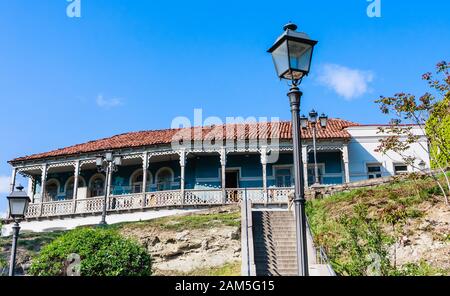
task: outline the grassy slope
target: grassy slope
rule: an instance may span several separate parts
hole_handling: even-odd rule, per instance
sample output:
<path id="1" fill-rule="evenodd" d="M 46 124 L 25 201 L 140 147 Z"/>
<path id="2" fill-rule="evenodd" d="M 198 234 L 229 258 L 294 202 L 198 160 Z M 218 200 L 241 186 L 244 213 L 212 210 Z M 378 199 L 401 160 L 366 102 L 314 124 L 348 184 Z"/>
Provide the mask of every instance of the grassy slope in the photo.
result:
<path id="1" fill-rule="evenodd" d="M 371 254 L 376 253 L 381 255 L 382 274 L 389 275 L 415 275 L 448 274 L 449 270 L 442 270 L 430 266 L 424 262 L 406 265 L 401 268 L 394 268 L 390 262 L 382 259 L 388 258 L 385 252 L 389 246 L 393 244 L 402 232 L 404 224 L 419 219 L 426 214 L 426 208 L 443 202 L 443 198 L 436 184 L 431 179 L 423 178 L 417 180 L 394 181 L 390 184 L 366 189 L 359 189 L 336 194 L 326 199 L 307 201 L 307 213 L 316 243 L 324 247 L 333 266 L 337 273 L 343 275 L 365 275 L 367 270 L 371 263 Z M 448 234 L 440 233 L 438 238 L 448 242 Z"/>
<path id="2" fill-rule="evenodd" d="M 158 227 L 163 230 L 169 230 L 180 231 L 192 229 L 204 229 L 213 226 L 240 226 L 240 211 L 236 208 L 229 212 L 215 212 L 211 213 L 207 212 L 203 213 L 198 213 L 186 215 L 165 217 L 147 221 L 124 223 L 117 224 L 109 227 L 116 228 L 132 227 L 135 228 L 150 226 Z"/>
<path id="3" fill-rule="evenodd" d="M 192 229 L 206 229 L 212 226 L 240 226 L 240 210 L 237 208 L 233 208 L 226 211 L 214 210 L 210 212 L 203 212 L 185 215 L 165 217 L 147 221 L 121 223 L 107 226 L 118 231 L 123 229 L 144 228 L 149 225 L 160 228 L 162 230 L 169 230 L 180 231 Z M 46 233 L 27 233 L 21 234 L 19 241 L 18 250 L 23 256 L 32 258 L 37 255 L 42 247 L 64 233 L 63 231 L 57 231 Z M 195 270 L 187 274 L 178 274 L 181 275 L 221 275 L 225 276 L 240 275 L 240 262 L 232 262 L 218 268 Z M 11 237 L 0 237 L 0 269 L 7 266 L 8 259 L 6 249 L 9 250 L 11 243 Z"/>

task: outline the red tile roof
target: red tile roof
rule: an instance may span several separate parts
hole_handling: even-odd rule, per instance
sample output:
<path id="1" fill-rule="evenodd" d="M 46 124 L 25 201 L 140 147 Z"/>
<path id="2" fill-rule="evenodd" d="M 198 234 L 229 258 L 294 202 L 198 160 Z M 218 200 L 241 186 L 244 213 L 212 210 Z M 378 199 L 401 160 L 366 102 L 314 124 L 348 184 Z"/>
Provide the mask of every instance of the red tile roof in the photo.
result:
<path id="1" fill-rule="evenodd" d="M 71 156 L 83 153 L 90 153 L 108 150 L 143 147 L 170 144 L 174 140 L 176 141 L 182 138 L 189 139 L 189 135 L 192 139 L 200 139 L 200 128 L 187 128 L 183 129 L 173 129 L 131 132 L 72 146 L 51 151 L 17 158 L 10 161 L 11 162 L 45 159 L 54 157 Z M 235 125 L 207 126 L 201 129 L 202 138 L 206 140 L 217 139 L 215 140 L 228 139 L 250 139 L 271 138 L 273 133 L 279 130 L 279 136 L 274 138 L 278 138 L 281 140 L 288 140 L 292 139 L 292 131 L 290 122 L 279 122 L 278 126 L 272 123 L 239 124 Z M 350 138 L 350 134 L 345 130 L 346 127 L 360 125 L 352 122 L 340 119 L 329 119 L 326 129 L 318 128 L 317 133 L 318 139 L 346 139 Z M 302 138 L 312 139 L 312 130 L 309 126 L 308 130 L 302 130 Z"/>

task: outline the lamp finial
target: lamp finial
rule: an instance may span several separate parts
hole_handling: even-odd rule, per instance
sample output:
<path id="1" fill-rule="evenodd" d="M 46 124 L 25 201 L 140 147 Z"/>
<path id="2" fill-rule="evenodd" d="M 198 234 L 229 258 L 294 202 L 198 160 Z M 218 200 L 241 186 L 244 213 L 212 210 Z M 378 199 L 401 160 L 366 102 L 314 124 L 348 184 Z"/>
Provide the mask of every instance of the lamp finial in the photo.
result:
<path id="1" fill-rule="evenodd" d="M 283 26 L 284 31 L 290 30 L 295 31 L 297 30 L 298 26 L 295 24 L 289 21 L 290 22 Z"/>

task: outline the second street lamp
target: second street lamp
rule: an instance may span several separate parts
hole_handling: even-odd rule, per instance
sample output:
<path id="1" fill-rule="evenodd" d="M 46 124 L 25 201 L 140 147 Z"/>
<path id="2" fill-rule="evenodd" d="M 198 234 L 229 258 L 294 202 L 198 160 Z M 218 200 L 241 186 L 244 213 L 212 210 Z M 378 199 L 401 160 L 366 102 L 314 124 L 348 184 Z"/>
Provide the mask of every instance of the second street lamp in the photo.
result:
<path id="1" fill-rule="evenodd" d="M 302 128 L 306 129 L 308 126 L 308 120 L 310 124 L 311 122 L 312 132 L 313 143 L 314 165 L 314 184 L 311 186 L 314 187 L 320 186 L 320 178 L 317 160 L 317 148 L 316 144 L 317 136 L 317 123 L 319 123 L 321 128 L 326 128 L 328 120 L 328 117 L 323 113 L 321 114 L 319 118 L 317 118 L 318 114 L 314 109 L 309 113 L 309 120 L 303 115 L 301 118 L 302 124 Z"/>
<path id="2" fill-rule="evenodd" d="M 297 263 L 299 275 L 304 276 L 309 275 L 308 264 L 305 205 L 304 186 L 302 164 L 302 160 L 300 152 L 302 146 L 301 142 L 300 123 L 300 101 L 302 94 L 298 87 L 304 77 L 308 75 L 310 68 L 314 46 L 318 43 L 309 38 L 308 34 L 297 32 L 297 26 L 292 23 L 288 23 L 284 28 L 284 33 L 280 35 L 268 52 L 271 53 L 277 74 L 280 79 L 285 79 L 291 82 L 291 87 L 288 95 L 290 103 L 292 120 L 293 153 L 294 163 L 295 207 L 296 229 Z"/>
<path id="3" fill-rule="evenodd" d="M 106 177 L 104 187 L 104 197 L 102 214 L 102 218 L 99 224 L 101 227 L 107 224 L 106 220 L 107 208 L 110 191 L 110 187 L 112 175 L 113 172 L 117 172 L 118 168 L 122 163 L 122 156 L 116 156 L 111 152 L 107 152 L 104 156 L 100 155 L 96 157 L 96 165 L 99 172 L 105 172 Z"/>

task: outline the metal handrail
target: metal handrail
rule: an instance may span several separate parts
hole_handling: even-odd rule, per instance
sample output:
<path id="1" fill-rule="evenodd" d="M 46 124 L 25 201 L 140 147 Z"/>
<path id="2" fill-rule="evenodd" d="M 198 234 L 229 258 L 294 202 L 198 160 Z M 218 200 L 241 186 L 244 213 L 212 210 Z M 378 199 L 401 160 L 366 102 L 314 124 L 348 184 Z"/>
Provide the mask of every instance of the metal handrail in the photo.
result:
<path id="1" fill-rule="evenodd" d="M 325 250 L 320 244 L 317 249 L 314 237 L 312 234 L 308 217 L 306 217 L 307 229 L 308 233 L 312 240 L 313 246 L 315 252 L 316 260 L 320 264 L 325 264 L 329 272 L 332 276 L 336 276 L 336 274 L 333 269 L 330 262 Z"/>

